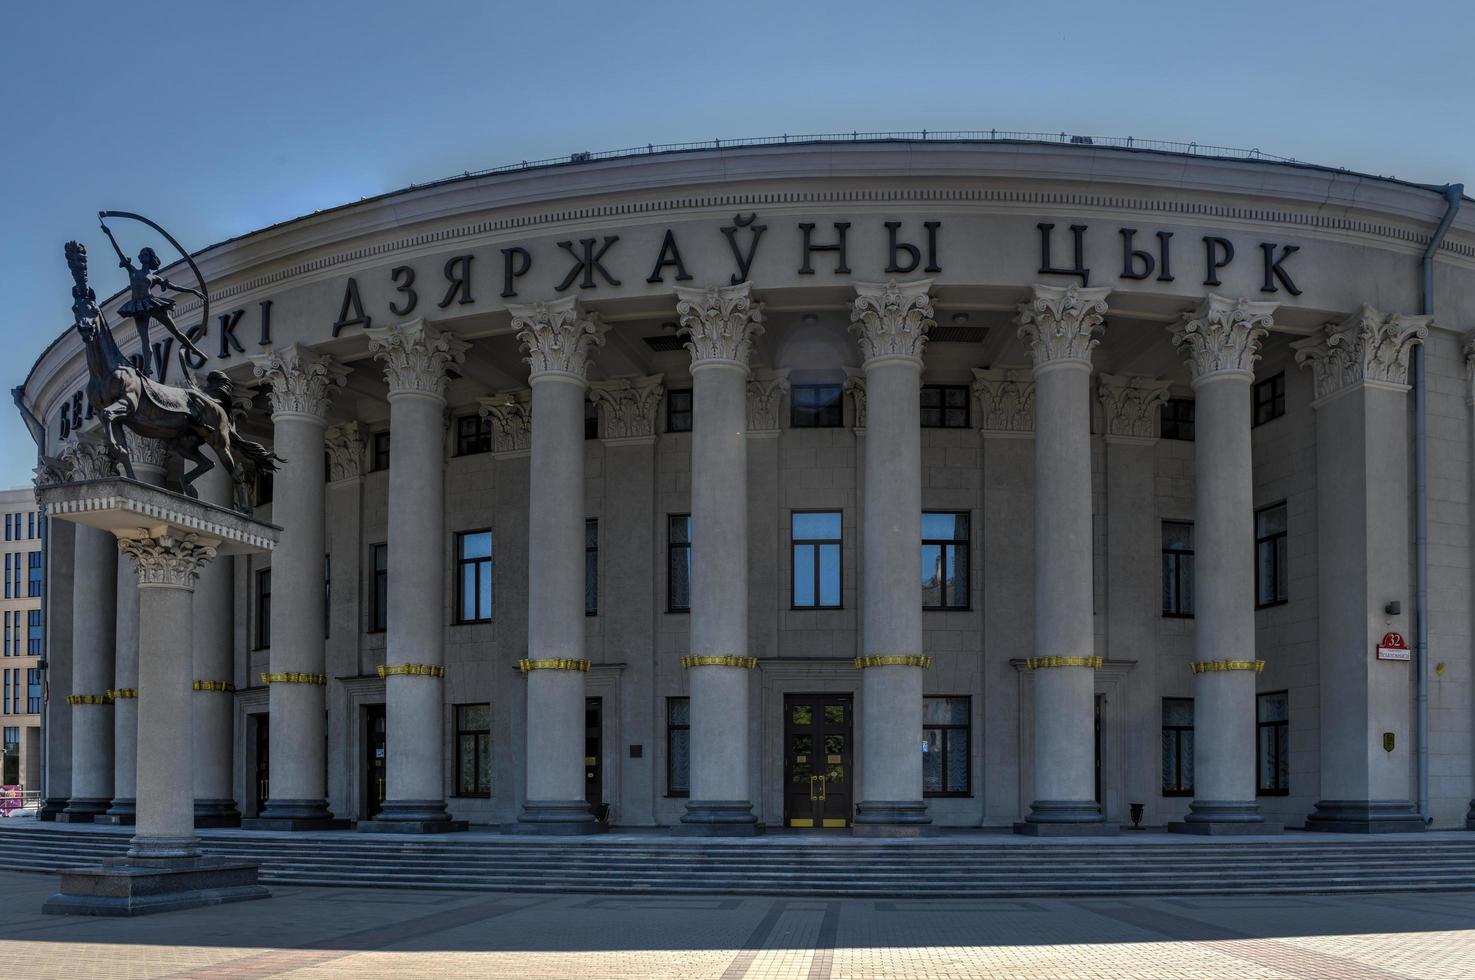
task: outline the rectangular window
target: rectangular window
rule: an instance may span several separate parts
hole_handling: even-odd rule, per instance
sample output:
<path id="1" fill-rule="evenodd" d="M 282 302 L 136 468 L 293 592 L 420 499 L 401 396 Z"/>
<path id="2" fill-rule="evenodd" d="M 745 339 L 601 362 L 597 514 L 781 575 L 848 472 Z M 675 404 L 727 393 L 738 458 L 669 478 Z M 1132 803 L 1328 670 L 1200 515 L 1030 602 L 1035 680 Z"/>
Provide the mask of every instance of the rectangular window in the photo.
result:
<path id="1" fill-rule="evenodd" d="M 12 670 L 7 668 L 3 672 L 3 690 L 0 690 L 0 708 L 3 708 L 3 714 L 7 715 L 11 714 L 11 683 Z M 8 740 L 10 730 L 6 730 Z"/>
<path id="2" fill-rule="evenodd" d="M 798 428 L 842 427 L 843 423 L 842 385 L 793 385 L 790 396 L 791 412 L 791 427 Z"/>
<path id="3" fill-rule="evenodd" d="M 273 499 L 274 489 L 273 475 L 269 472 L 258 471 L 254 480 L 252 489 L 253 493 L 253 506 L 264 506 L 271 503 Z"/>
<path id="4" fill-rule="evenodd" d="M 1278 605 L 1288 601 L 1288 567 L 1287 508 L 1283 502 L 1255 512 L 1256 591 L 1257 607 Z"/>
<path id="5" fill-rule="evenodd" d="M 27 536 L 32 539 L 36 538 L 36 515 L 34 511 L 27 514 Z"/>
<path id="6" fill-rule="evenodd" d="M 43 652 L 43 637 L 42 614 L 41 609 L 27 611 L 27 650 L 29 655 L 40 656 Z M 17 615 L 17 634 L 19 625 Z"/>
<path id="7" fill-rule="evenodd" d="M 1162 525 L 1162 615 L 1166 617 L 1192 617 L 1194 613 L 1194 558 L 1193 523 L 1164 521 Z"/>
<path id="8" fill-rule="evenodd" d="M 37 714 L 41 713 L 42 687 L 39 668 L 29 668 L 26 673 L 27 695 L 27 714 Z"/>
<path id="9" fill-rule="evenodd" d="M 1160 420 L 1160 433 L 1162 438 L 1183 441 L 1195 441 L 1195 403 L 1193 399 L 1171 398 L 1162 406 Z"/>
<path id="10" fill-rule="evenodd" d="M 588 518 L 585 523 L 585 616 L 596 616 L 598 611 L 598 520 Z"/>
<path id="11" fill-rule="evenodd" d="M 28 563 L 28 597 L 38 597 L 42 595 L 43 572 L 43 553 L 39 551 L 29 552 Z"/>
<path id="12" fill-rule="evenodd" d="M 493 621 L 493 538 L 491 530 L 481 530 L 456 534 L 456 580 L 458 587 L 457 595 L 456 622 L 462 624 Z"/>
<path id="13" fill-rule="evenodd" d="M 925 385 L 921 387 L 921 427 L 926 428 L 968 428 L 970 423 L 969 411 L 970 391 L 969 386 Z"/>
<path id="14" fill-rule="evenodd" d="M 1288 747 L 1289 705 L 1288 692 L 1282 691 L 1257 695 L 1257 791 L 1259 795 L 1289 795 L 1289 756 Z"/>
<path id="15" fill-rule="evenodd" d="M 668 519 L 668 612 L 690 611 L 691 515 L 670 515 Z"/>
<path id="16" fill-rule="evenodd" d="M 374 433 L 372 437 L 372 471 L 386 471 L 390 465 L 390 435 L 388 431 Z"/>
<path id="17" fill-rule="evenodd" d="M 923 608 L 928 610 L 967 609 L 970 601 L 969 578 L 969 514 L 962 512 L 924 512 L 921 519 L 922 535 L 921 565 Z"/>
<path id="18" fill-rule="evenodd" d="M 383 632 L 387 627 L 387 581 L 388 577 L 387 556 L 387 544 L 376 544 L 371 546 L 372 568 L 370 615 L 370 632 Z"/>
<path id="19" fill-rule="evenodd" d="M 586 399 L 584 406 L 584 439 L 589 440 L 599 438 L 599 417 L 597 405 L 591 400 Z"/>
<path id="20" fill-rule="evenodd" d="M 460 416 L 456 422 L 456 456 L 462 456 L 489 453 L 491 449 L 491 419 L 476 415 Z"/>
<path id="21" fill-rule="evenodd" d="M 11 555 L 8 551 L 4 556 L 4 598 L 12 598 L 12 569 L 11 565 L 12 559 Z"/>
<path id="22" fill-rule="evenodd" d="M 256 571 L 256 640 L 255 649 L 269 648 L 271 644 L 271 622 L 270 607 L 271 573 L 269 568 Z"/>
<path id="23" fill-rule="evenodd" d="M 490 704 L 455 704 L 456 740 L 456 796 L 490 798 Z"/>
<path id="24" fill-rule="evenodd" d="M 1278 418 L 1285 414 L 1285 374 L 1282 372 L 1256 383 L 1253 388 L 1253 425 L 1257 426 Z"/>
<path id="25" fill-rule="evenodd" d="M 691 432 L 693 421 L 693 389 L 675 389 L 667 392 L 667 432 Z"/>
<path id="26" fill-rule="evenodd" d="M 5 513 L 5 540 L 7 541 L 12 540 L 12 530 L 13 518 L 11 513 Z"/>
<path id="27" fill-rule="evenodd" d="M 840 512 L 794 512 L 791 516 L 792 558 L 791 606 L 797 609 L 841 608 L 841 570 L 842 516 Z"/>
<path id="28" fill-rule="evenodd" d="M 1192 796 L 1194 789 L 1194 701 L 1190 698 L 1162 698 L 1161 760 L 1162 796 Z"/>
<path id="29" fill-rule="evenodd" d="M 5 750 L 9 753 L 13 753 L 19 751 L 19 727 L 5 727 L 3 731 L 3 741 Z"/>
<path id="30" fill-rule="evenodd" d="M 971 701 L 969 697 L 929 697 L 924 697 L 923 728 L 923 759 L 924 797 L 970 796 Z"/>
<path id="31" fill-rule="evenodd" d="M 667 797 L 687 797 L 689 792 L 690 727 L 689 697 L 667 697 Z"/>
<path id="32" fill-rule="evenodd" d="M 0 645 L 0 655 L 7 656 L 11 656 L 12 614 L 8 610 L 3 612 L 3 645 Z"/>

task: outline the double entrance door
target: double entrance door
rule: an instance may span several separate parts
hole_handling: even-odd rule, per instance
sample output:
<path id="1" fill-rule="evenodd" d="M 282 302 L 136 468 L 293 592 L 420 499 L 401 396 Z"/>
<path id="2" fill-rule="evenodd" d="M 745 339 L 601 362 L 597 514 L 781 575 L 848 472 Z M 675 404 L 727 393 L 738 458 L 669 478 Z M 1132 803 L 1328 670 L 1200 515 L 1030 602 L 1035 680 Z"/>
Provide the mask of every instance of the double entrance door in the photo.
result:
<path id="1" fill-rule="evenodd" d="M 844 828 L 850 826 L 852 813 L 853 759 L 853 696 L 849 694 L 789 694 L 785 696 L 784 731 L 785 773 L 785 826 L 795 828 Z"/>

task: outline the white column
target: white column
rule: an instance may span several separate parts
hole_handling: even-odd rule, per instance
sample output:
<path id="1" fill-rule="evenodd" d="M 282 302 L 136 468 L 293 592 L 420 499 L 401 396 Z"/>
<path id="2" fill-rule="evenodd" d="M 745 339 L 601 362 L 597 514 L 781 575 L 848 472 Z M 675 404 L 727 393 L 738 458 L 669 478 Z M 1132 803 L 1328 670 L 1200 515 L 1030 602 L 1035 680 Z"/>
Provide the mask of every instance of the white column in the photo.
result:
<path id="1" fill-rule="evenodd" d="M 197 827 L 239 826 L 240 814 L 233 796 L 234 668 L 234 559 L 222 556 L 201 569 L 194 589 L 192 621 L 193 670 L 192 689 L 194 753 L 193 782 L 195 822 Z M 219 464 L 197 479 L 202 500 L 229 509 L 233 507 L 234 485 L 229 471 Z"/>
<path id="2" fill-rule="evenodd" d="M 1251 388 L 1254 366 L 1277 304 L 1233 300 L 1212 294 L 1172 328 L 1173 340 L 1188 364 L 1195 395 L 1195 646 L 1194 663 L 1195 795 L 1184 823 L 1169 825 L 1172 831 L 1206 834 L 1261 833 L 1265 828 L 1255 795 L 1256 675 L 1264 664 L 1255 658 L 1253 485 L 1251 441 Z"/>
<path id="3" fill-rule="evenodd" d="M 864 364 L 865 452 L 862 518 L 862 654 L 854 665 L 863 671 L 860 796 L 852 832 L 858 836 L 909 836 L 927 832 L 931 822 L 923 796 L 922 743 L 923 673 L 932 659 L 923 653 L 921 580 L 918 565 L 921 543 L 921 458 L 920 399 L 922 355 L 933 322 L 928 279 L 902 284 L 857 284 L 850 328 L 857 336 Z"/>
<path id="4" fill-rule="evenodd" d="M 444 799 L 444 607 L 447 547 L 444 514 L 444 422 L 446 369 L 462 360 L 469 345 L 456 336 L 418 321 L 367 331 L 371 351 L 383 362 L 390 406 L 391 455 L 388 501 L 388 591 L 386 665 L 378 669 L 386 684 L 386 799 L 375 821 L 360 821 L 359 830 L 422 833 L 465 828 L 465 822 L 451 822 Z"/>
<path id="5" fill-rule="evenodd" d="M 273 522 L 284 529 L 271 563 L 272 580 L 270 669 L 263 679 L 269 684 L 270 798 L 260 814 L 248 824 L 258 829 L 319 829 L 333 824 L 326 803 L 326 714 L 324 660 L 325 632 L 323 590 L 325 480 L 324 433 L 332 388 L 345 384 L 347 370 L 328 357 L 296 344 L 252 358 L 256 376 L 270 383 L 274 426 L 273 450 L 282 460 L 274 479 Z"/>
<path id="6" fill-rule="evenodd" d="M 1427 336 L 1430 316 L 1385 315 L 1365 304 L 1357 313 L 1294 344 L 1298 362 L 1312 369 L 1316 399 L 1318 644 L 1320 672 L 1320 798 L 1307 821 L 1307 829 L 1359 833 L 1424 831 L 1425 825 L 1415 803 L 1411 703 L 1415 664 L 1377 659 L 1372 651 L 1387 631 L 1408 632 L 1412 621 L 1410 523 L 1409 356 Z M 1397 616 L 1384 611 L 1395 600 L 1401 607 Z"/>
<path id="7" fill-rule="evenodd" d="M 72 683 L 66 697 L 72 718 L 71 798 L 57 820 L 64 822 L 91 822 L 105 811 L 113 798 L 113 702 L 108 693 L 114 686 L 117 550 L 112 536 L 104 531 L 77 525 L 74 540 L 72 611 Z M 62 459 L 71 482 L 112 477 L 114 468 L 104 447 L 78 439 L 63 448 Z"/>
<path id="8" fill-rule="evenodd" d="M 1026 820 L 1015 825 L 1016 832 L 1041 836 L 1113 834 L 1117 827 L 1105 822 L 1095 796 L 1094 759 L 1094 675 L 1102 660 L 1095 653 L 1092 615 L 1093 577 L 1092 501 L 1090 448 L 1091 355 L 1106 312 L 1107 288 L 1052 287 L 1036 284 L 1031 301 L 1019 306 L 1019 334 L 1030 346 L 1035 382 L 1035 655 L 1027 662 L 1034 675 L 1034 800 Z"/>
<path id="9" fill-rule="evenodd" d="M 585 675 L 584 565 L 584 404 L 589 348 L 602 342 L 606 328 L 596 314 L 583 312 L 573 296 L 550 303 L 508 307 L 531 368 L 531 436 L 528 580 L 529 593 L 528 656 L 520 664 L 527 682 L 527 794 L 518 830 L 534 833 L 587 833 L 601 829 L 587 806 L 584 787 Z"/>
<path id="10" fill-rule="evenodd" d="M 677 287 L 677 313 L 692 358 L 693 424 L 691 447 L 691 516 L 692 520 L 690 654 L 681 659 L 689 681 L 691 734 L 690 797 L 682 823 L 690 831 L 714 834 L 754 834 L 758 829 L 749 787 L 749 672 L 758 665 L 748 649 L 747 388 L 752 340 L 763 331 L 761 305 L 751 302 L 750 283 L 704 290 Z"/>
<path id="11" fill-rule="evenodd" d="M 48 697 L 44 703 L 42 716 L 43 764 L 42 780 L 43 806 L 38 819 L 51 822 L 64 809 L 71 791 L 71 709 L 62 698 L 71 690 L 73 612 L 72 605 L 75 526 L 69 521 L 52 521 L 46 526 L 44 615 L 45 629 L 45 680 Z M 33 484 L 37 488 L 66 481 L 66 474 L 59 459 L 52 457 L 34 470 Z"/>
<path id="12" fill-rule="evenodd" d="M 138 751 L 143 763 L 139 769 L 137 827 L 128 852 L 129 858 L 147 860 L 194 858 L 200 855 L 199 841 L 194 832 L 192 708 L 192 594 L 197 570 L 215 556 L 215 548 L 201 545 L 190 536 L 183 538 L 162 534 L 118 541 L 119 549 L 134 563 L 141 603 L 140 644 L 147 652 L 140 662 Z"/>

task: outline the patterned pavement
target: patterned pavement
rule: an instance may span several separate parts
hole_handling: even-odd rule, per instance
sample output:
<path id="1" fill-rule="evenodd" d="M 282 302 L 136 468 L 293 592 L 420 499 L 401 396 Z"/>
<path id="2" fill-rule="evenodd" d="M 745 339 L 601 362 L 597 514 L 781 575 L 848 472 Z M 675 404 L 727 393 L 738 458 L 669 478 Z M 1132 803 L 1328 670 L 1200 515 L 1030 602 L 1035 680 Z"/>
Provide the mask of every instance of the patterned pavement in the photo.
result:
<path id="1" fill-rule="evenodd" d="M 844 980 L 848 978 L 1039 978 L 1043 980 L 1313 978 L 1317 980 L 1434 980 L 1475 977 L 1475 893 L 1167 899 L 878 901 L 785 898 L 541 896 L 276 887 L 274 899 L 125 920 L 42 916 L 38 908 L 56 885 L 52 876 L 0 873 L 8 911 L 0 925 L 0 961 L 6 976 L 32 978 L 283 978 L 321 980 L 372 978 L 678 978 L 682 980 Z"/>

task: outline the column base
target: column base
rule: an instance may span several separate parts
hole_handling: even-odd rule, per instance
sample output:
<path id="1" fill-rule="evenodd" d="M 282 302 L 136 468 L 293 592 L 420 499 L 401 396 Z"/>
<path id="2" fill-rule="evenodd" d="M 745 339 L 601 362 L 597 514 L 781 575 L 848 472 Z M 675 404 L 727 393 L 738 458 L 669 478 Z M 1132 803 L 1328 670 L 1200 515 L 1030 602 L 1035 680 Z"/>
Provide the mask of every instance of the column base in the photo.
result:
<path id="1" fill-rule="evenodd" d="M 196 799 L 194 803 L 194 825 L 197 829 L 212 828 L 239 827 L 242 819 L 234 800 Z"/>
<path id="2" fill-rule="evenodd" d="M 1025 820 L 1014 824 L 1013 829 L 1016 834 L 1045 837 L 1114 836 L 1120 831 L 1118 826 L 1105 820 L 1100 807 L 1095 801 L 1050 801 L 1036 800 L 1031 805 L 1031 811 Z"/>
<path id="3" fill-rule="evenodd" d="M 133 916 L 270 897 L 270 892 L 258 882 L 257 864 L 210 856 L 171 861 L 124 858 L 107 860 L 101 865 L 80 868 L 62 872 L 60 890 L 43 904 L 42 913 L 65 915 Z"/>
<path id="4" fill-rule="evenodd" d="M 1254 801 L 1204 801 L 1194 800 L 1190 805 L 1190 811 L 1183 822 L 1169 823 L 1168 832 L 1209 836 L 1232 836 L 1277 834 L 1282 829 L 1278 826 L 1267 824 L 1259 811 L 1258 803 Z"/>
<path id="5" fill-rule="evenodd" d="M 349 829 L 350 821 L 333 817 L 324 800 L 270 800 L 257 817 L 242 819 L 240 826 L 247 830 L 288 831 L 309 831 Z"/>
<path id="6" fill-rule="evenodd" d="M 856 815 L 851 827 L 851 835 L 855 837 L 889 838 L 931 836 L 936 833 L 929 816 L 927 804 L 923 801 L 863 801 L 857 804 Z"/>
<path id="7" fill-rule="evenodd" d="M 1475 799 L 1472 799 L 1470 806 L 1467 813 L 1466 822 L 1466 830 L 1475 831 Z"/>
<path id="8" fill-rule="evenodd" d="M 506 828 L 512 833 L 554 835 L 580 835 L 601 833 L 607 831 L 607 826 L 595 819 L 585 800 L 564 801 L 539 801 L 529 800 L 524 803 L 524 811 L 518 822 Z"/>
<path id="9" fill-rule="evenodd" d="M 131 826 L 137 821 L 136 800 L 132 798 L 115 798 L 105 812 L 95 817 L 95 822 L 102 824 L 108 824 L 122 826 Z"/>
<path id="10" fill-rule="evenodd" d="M 1315 812 L 1307 818 L 1305 829 L 1309 831 L 1367 834 L 1384 833 L 1419 833 L 1426 830 L 1425 822 L 1412 802 L 1403 800 L 1323 800 L 1315 803 Z"/>
<path id="11" fill-rule="evenodd" d="M 752 804 L 748 801 L 717 801 L 693 800 L 688 803 L 680 824 L 672 829 L 679 834 L 697 836 L 756 836 L 764 833 L 764 827 L 751 812 Z"/>
<path id="12" fill-rule="evenodd" d="M 43 822 L 55 822 L 59 814 L 64 811 L 68 801 L 63 798 L 50 798 L 45 800 L 42 807 L 38 812 L 37 819 Z"/>
<path id="13" fill-rule="evenodd" d="M 386 800 L 382 809 L 373 819 L 360 821 L 355 824 L 355 830 L 366 833 L 394 833 L 423 834 L 466 831 L 469 825 L 467 821 L 451 820 L 443 800 Z"/>
<path id="14" fill-rule="evenodd" d="M 94 823 L 97 817 L 105 813 L 110 804 L 111 799 L 91 798 L 73 798 L 56 817 L 57 822 L 68 823 Z"/>

